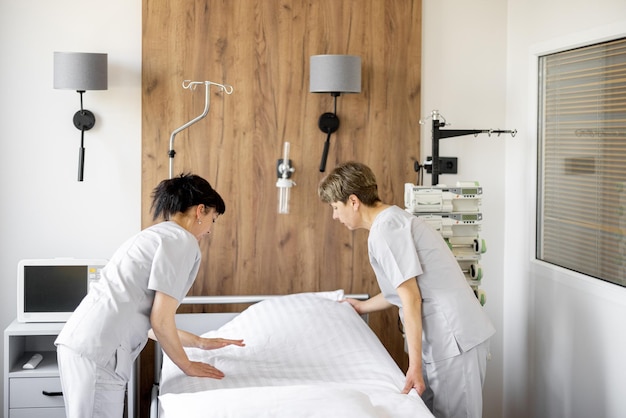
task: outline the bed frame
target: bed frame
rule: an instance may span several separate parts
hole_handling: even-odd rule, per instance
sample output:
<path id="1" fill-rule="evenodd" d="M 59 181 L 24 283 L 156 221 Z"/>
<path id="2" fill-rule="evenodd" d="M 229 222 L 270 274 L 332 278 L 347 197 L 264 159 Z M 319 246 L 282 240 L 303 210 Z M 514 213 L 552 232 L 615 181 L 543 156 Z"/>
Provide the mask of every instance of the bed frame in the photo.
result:
<path id="1" fill-rule="evenodd" d="M 216 313 L 184 313 L 176 315 L 176 320 L 177 328 L 199 335 L 208 331 L 217 329 L 237 316 L 240 312 L 218 312 Z M 242 295 L 238 296 L 190 296 L 183 299 L 180 305 L 224 305 L 243 304 L 250 305 L 267 299 L 279 297 L 285 295 Z M 150 418 L 159 418 L 159 413 L 158 400 L 163 352 L 158 342 L 155 342 L 155 349 L 154 380 L 151 393 Z M 361 300 L 367 300 L 370 294 L 346 294 L 344 297 Z M 368 315 L 366 314 L 361 316 L 367 324 L 368 322 Z"/>

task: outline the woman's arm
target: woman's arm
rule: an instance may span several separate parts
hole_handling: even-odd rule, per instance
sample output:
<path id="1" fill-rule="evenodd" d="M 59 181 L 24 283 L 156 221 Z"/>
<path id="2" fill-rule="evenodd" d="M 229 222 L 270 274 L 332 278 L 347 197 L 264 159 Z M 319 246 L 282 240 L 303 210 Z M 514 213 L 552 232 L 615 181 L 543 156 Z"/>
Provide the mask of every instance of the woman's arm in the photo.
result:
<path id="1" fill-rule="evenodd" d="M 230 345 L 234 345 L 244 347 L 245 345 L 242 339 L 235 340 L 219 338 L 204 338 L 183 330 L 178 329 L 178 334 L 183 347 L 192 347 L 207 350 L 218 349 Z"/>
<path id="2" fill-rule="evenodd" d="M 397 288 L 397 291 L 402 303 L 404 322 L 405 337 L 408 345 L 409 366 L 406 375 L 406 383 L 402 393 L 407 394 L 410 390 L 414 388 L 420 396 L 425 390 L 425 385 L 422 370 L 422 327 L 421 304 L 421 293 L 416 279 L 414 278 L 406 281 Z"/>
<path id="3" fill-rule="evenodd" d="M 190 361 L 185 352 L 175 322 L 175 314 L 178 307 L 178 301 L 167 294 L 157 291 L 155 295 L 150 318 L 153 333 L 164 351 L 173 362 L 186 374 L 190 376 L 203 377 L 209 377 L 219 379 L 223 378 L 224 374 L 212 366 L 204 363 Z M 183 339 L 187 338 L 183 335 Z"/>
<path id="4" fill-rule="evenodd" d="M 222 348 L 229 345 L 236 345 L 242 347 L 246 346 L 242 339 L 237 340 L 218 338 L 204 338 L 183 330 L 178 329 L 177 331 L 180 340 L 183 347 L 190 347 L 208 350 Z M 158 341 L 153 331 L 151 328 L 148 333 L 148 337 L 153 340 Z"/>

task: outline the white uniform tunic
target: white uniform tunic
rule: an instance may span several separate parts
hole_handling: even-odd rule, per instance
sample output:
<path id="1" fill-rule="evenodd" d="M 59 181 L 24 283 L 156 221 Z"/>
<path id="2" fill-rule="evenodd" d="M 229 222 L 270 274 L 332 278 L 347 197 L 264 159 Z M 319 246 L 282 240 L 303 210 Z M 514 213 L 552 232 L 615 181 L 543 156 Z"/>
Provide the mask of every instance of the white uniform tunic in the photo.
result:
<path id="1" fill-rule="evenodd" d="M 167 221 L 149 227 L 125 242 L 102 270 L 100 280 L 93 286 L 67 322 L 55 343 L 70 350 L 77 356 L 91 361 L 100 368 L 114 367 L 114 372 L 127 382 L 133 362 L 147 342 L 150 326 L 150 317 L 155 291 L 160 291 L 180 301 L 185 297 L 197 275 L 201 258 L 198 242 L 195 236 L 174 222 Z"/>
<path id="2" fill-rule="evenodd" d="M 371 227 L 368 240 L 369 257 L 382 293 L 386 300 L 400 308 L 400 315 L 403 319 L 403 310 L 396 288 L 407 280 L 416 277 L 422 298 L 422 355 L 425 371 L 436 369 L 436 363 L 462 354 L 484 343 L 495 333 L 495 329 L 473 293 L 454 256 L 439 233 L 420 218 L 408 213 L 397 206 L 391 206 L 378 214 Z M 434 381 L 438 376 L 444 378 L 440 373 L 426 374 L 427 386 L 434 387 L 446 382 Z M 450 393 L 458 393 L 454 388 L 448 388 Z M 455 385 L 455 381 L 450 381 L 450 385 Z"/>

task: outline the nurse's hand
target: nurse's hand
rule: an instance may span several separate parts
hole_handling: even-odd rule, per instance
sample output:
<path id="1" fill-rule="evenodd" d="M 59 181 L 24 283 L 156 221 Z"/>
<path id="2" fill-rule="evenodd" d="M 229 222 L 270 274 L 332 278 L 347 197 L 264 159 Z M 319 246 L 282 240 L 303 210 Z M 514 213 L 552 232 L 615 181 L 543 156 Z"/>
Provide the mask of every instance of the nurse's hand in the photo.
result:
<path id="1" fill-rule="evenodd" d="M 221 379 L 224 377 L 224 373 L 209 364 L 204 363 L 200 362 L 190 361 L 183 371 L 187 376 L 196 377 L 206 377 L 216 379 Z"/>
<path id="2" fill-rule="evenodd" d="M 234 340 L 230 339 L 216 338 L 205 338 L 199 337 L 198 342 L 196 347 L 205 350 L 210 350 L 217 349 L 225 347 L 229 345 L 233 345 L 241 347 L 245 347 L 245 344 L 242 339 Z"/>
<path id="3" fill-rule="evenodd" d="M 364 301 L 348 298 L 343 299 L 339 302 L 346 302 L 350 304 L 355 310 L 359 314 L 367 314 L 373 312 L 380 311 L 388 308 L 393 305 L 387 301 L 381 293 L 371 298 Z"/>
<path id="4" fill-rule="evenodd" d="M 402 394 L 408 394 L 412 388 L 417 391 L 417 394 L 421 396 L 426 389 L 421 370 L 413 370 L 410 366 L 408 371 L 407 369 L 405 386 L 403 389 Z"/>
<path id="5" fill-rule="evenodd" d="M 345 302 L 350 304 L 358 314 L 363 314 L 361 307 L 362 301 L 355 299 L 350 298 L 346 298 L 339 301 L 340 302 Z"/>

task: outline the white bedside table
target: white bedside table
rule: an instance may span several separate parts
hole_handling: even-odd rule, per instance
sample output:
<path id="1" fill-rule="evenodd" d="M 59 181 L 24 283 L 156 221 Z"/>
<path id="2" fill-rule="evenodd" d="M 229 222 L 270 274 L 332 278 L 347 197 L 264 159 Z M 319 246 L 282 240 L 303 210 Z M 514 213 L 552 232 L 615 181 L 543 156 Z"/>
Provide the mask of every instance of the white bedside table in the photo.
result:
<path id="1" fill-rule="evenodd" d="M 4 330 L 4 418 L 36 418 L 40 417 L 57 418 L 65 418 L 65 413 L 54 341 L 65 323 L 21 323 L 14 321 Z M 43 359 L 35 369 L 26 370 L 21 367 L 36 353 L 43 354 Z"/>

